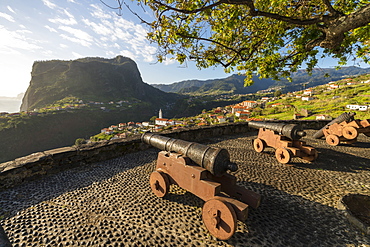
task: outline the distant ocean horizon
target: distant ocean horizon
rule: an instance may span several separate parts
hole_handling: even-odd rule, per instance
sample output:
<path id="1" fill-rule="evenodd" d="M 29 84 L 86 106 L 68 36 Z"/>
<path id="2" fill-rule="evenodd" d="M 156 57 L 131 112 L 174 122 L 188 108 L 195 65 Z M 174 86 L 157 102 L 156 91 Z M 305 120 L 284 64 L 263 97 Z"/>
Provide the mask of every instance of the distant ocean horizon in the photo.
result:
<path id="1" fill-rule="evenodd" d="M 5 112 L 12 113 L 19 112 L 20 110 L 20 106 L 22 102 L 22 100 L 21 99 L 13 98 L 1 98 L 0 96 L 0 112 Z"/>

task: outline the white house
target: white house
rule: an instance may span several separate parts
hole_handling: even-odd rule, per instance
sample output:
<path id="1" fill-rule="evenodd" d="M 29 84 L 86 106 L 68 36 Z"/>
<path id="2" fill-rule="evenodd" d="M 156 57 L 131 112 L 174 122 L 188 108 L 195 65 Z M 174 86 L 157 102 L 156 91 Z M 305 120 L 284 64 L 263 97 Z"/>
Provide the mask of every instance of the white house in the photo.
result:
<path id="1" fill-rule="evenodd" d="M 235 116 L 239 117 L 244 116 L 248 116 L 249 118 L 250 113 L 245 111 L 237 111 L 235 114 Z"/>
<path id="2" fill-rule="evenodd" d="M 166 126 L 168 122 L 168 119 L 162 118 L 156 118 L 155 120 L 155 124 L 158 125 L 162 126 Z"/>
<path id="3" fill-rule="evenodd" d="M 101 128 L 101 133 L 103 133 L 107 135 L 113 134 L 113 130 L 111 130 L 108 128 L 103 128 L 102 130 Z"/>
<path id="4" fill-rule="evenodd" d="M 321 115 L 316 115 L 316 120 L 332 120 L 332 117 L 326 114 L 319 114 Z"/>
<path id="5" fill-rule="evenodd" d="M 306 96 L 301 98 L 303 101 L 310 101 L 314 99 L 313 97 Z"/>
<path id="6" fill-rule="evenodd" d="M 234 114 L 238 111 L 243 111 L 248 108 L 249 107 L 247 107 L 243 105 L 237 104 L 239 105 L 234 105 L 232 108 L 232 113 Z"/>
<path id="7" fill-rule="evenodd" d="M 255 101 L 243 101 L 242 103 L 245 107 L 249 108 L 253 108 L 257 106 L 259 104 Z"/>
<path id="8" fill-rule="evenodd" d="M 314 92 L 312 89 L 306 89 L 305 91 L 304 89 L 303 95 L 307 95 L 312 96 Z"/>
<path id="9" fill-rule="evenodd" d="M 359 105 L 346 105 L 346 109 L 347 108 L 351 110 L 358 110 L 359 109 Z"/>
<path id="10" fill-rule="evenodd" d="M 359 106 L 358 110 L 361 111 L 367 111 L 369 108 L 369 106 L 365 105 L 359 105 Z"/>
<path id="11" fill-rule="evenodd" d="M 221 123 L 225 123 L 226 121 L 225 117 L 223 116 L 217 116 L 217 118 L 220 124 Z"/>

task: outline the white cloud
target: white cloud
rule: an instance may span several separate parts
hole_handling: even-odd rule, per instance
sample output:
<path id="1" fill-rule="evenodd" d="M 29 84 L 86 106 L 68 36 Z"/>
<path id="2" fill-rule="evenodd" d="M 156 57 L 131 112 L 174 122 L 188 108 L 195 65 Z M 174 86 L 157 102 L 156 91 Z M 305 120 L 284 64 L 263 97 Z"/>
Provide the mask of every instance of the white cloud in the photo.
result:
<path id="1" fill-rule="evenodd" d="M 112 29 L 105 25 L 101 23 L 97 23 L 91 22 L 91 21 L 87 19 L 83 19 L 82 21 L 88 26 L 92 28 L 92 29 L 96 34 L 108 36 L 106 35 L 112 35 Z"/>
<path id="2" fill-rule="evenodd" d="M 15 14 L 15 11 L 9 6 L 7 6 L 8 10 L 13 13 Z"/>
<path id="3" fill-rule="evenodd" d="M 49 50 L 42 50 L 41 52 L 44 56 L 49 57 L 50 57 L 55 53 L 53 51 Z"/>
<path id="4" fill-rule="evenodd" d="M 99 5 L 95 4 L 91 4 L 90 6 L 94 9 L 91 11 L 91 15 L 96 18 L 101 19 L 108 19 L 112 18 L 112 15 L 105 13 L 101 7 Z"/>
<path id="5" fill-rule="evenodd" d="M 0 26 L 0 37 L 2 37 L 0 40 L 0 47 L 4 48 L 1 52 L 4 50 L 8 52 L 10 48 L 14 51 L 21 50 L 34 51 L 42 49 L 42 47 L 38 45 L 39 41 L 28 38 L 22 34 L 26 33 L 30 33 L 29 32 L 28 30 L 22 30 L 10 31 L 6 29 L 2 26 Z"/>
<path id="6" fill-rule="evenodd" d="M 165 65 L 169 65 L 173 64 L 177 62 L 175 59 L 168 59 L 164 60 L 163 64 Z"/>
<path id="7" fill-rule="evenodd" d="M 42 0 L 44 4 L 45 5 L 50 8 L 53 9 L 57 7 L 57 5 L 56 5 L 50 1 L 48 0 Z"/>
<path id="8" fill-rule="evenodd" d="M 51 32 L 57 32 L 56 29 L 53 28 L 47 25 L 44 27 L 46 28 Z"/>
<path id="9" fill-rule="evenodd" d="M 76 59 L 84 57 L 84 56 L 78 53 L 74 52 L 72 52 L 72 54 L 74 57 Z"/>
<path id="10" fill-rule="evenodd" d="M 136 59 L 136 58 L 135 54 L 130 51 L 126 50 L 123 50 L 119 52 L 120 55 L 128 57 L 134 60 Z"/>
<path id="11" fill-rule="evenodd" d="M 73 3 L 77 3 L 73 0 L 68 0 L 66 1 Z"/>
<path id="12" fill-rule="evenodd" d="M 60 47 L 64 49 L 68 48 L 70 46 L 68 46 L 64 44 L 60 44 Z"/>
<path id="13" fill-rule="evenodd" d="M 84 40 L 83 40 L 76 38 L 68 36 L 64 34 L 59 35 L 64 39 L 72 42 L 75 43 L 79 44 L 86 47 L 90 47 L 91 45 L 91 43 Z"/>
<path id="14" fill-rule="evenodd" d="M 73 25 L 77 24 L 77 22 L 74 16 L 71 14 L 66 10 L 63 11 L 63 13 L 69 18 L 64 18 L 58 17 L 53 19 L 49 19 L 50 22 L 57 24 L 69 25 Z"/>
<path id="15" fill-rule="evenodd" d="M 70 26 L 61 26 L 57 27 L 61 30 L 62 30 L 71 34 L 77 38 L 83 40 L 90 42 L 94 41 L 93 40 L 93 37 L 86 32 L 79 29 L 68 27 Z"/>
<path id="16" fill-rule="evenodd" d="M 133 23 L 135 22 L 127 20 L 120 16 L 106 14 L 101 8 L 100 6 L 93 4 L 91 13 L 92 19 L 83 18 L 82 22 L 94 32 L 95 42 L 94 44 L 105 50 L 110 49 L 116 50 L 122 49 L 119 53 L 134 59 L 140 59 L 146 62 L 151 62 L 155 61 L 155 56 L 156 48 L 150 45 L 146 38 L 147 31 L 142 25 Z"/>
<path id="17" fill-rule="evenodd" d="M 14 18 L 11 16 L 5 13 L 0 12 L 0 17 L 1 17 L 11 22 L 15 22 Z"/>

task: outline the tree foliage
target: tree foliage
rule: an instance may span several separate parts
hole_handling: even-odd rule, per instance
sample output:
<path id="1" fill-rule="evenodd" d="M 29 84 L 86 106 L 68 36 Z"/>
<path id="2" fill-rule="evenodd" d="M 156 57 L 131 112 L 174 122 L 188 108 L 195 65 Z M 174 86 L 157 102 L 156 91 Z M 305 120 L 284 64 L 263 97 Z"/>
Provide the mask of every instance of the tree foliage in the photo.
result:
<path id="1" fill-rule="evenodd" d="M 175 59 L 182 63 L 189 59 L 194 60 L 199 68 L 205 68 L 222 64 L 226 72 L 238 71 L 247 75 L 246 84 L 251 82 L 252 74 L 256 73 L 263 78 L 270 77 L 274 79 L 281 77 L 286 77 L 303 66 L 311 71 L 321 57 L 331 57 L 339 59 L 339 65 L 343 65 L 353 58 L 359 58 L 369 64 L 370 40 L 370 0 L 312 0 L 180 0 L 137 0 L 139 5 L 150 8 L 153 13 L 154 20 L 147 20 L 135 13 L 143 22 L 149 25 L 148 39 L 160 46 L 157 55 L 160 62 L 166 59 Z M 118 0 L 121 6 L 124 1 Z"/>

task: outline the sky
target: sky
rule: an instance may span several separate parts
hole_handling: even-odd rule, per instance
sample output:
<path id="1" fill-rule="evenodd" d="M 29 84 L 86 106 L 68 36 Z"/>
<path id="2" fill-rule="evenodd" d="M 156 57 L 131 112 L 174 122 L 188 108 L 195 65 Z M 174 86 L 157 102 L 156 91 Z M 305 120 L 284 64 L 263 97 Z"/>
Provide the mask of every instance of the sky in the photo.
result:
<path id="1" fill-rule="evenodd" d="M 141 24 L 138 18 L 126 9 L 122 9 L 121 16 L 117 10 L 111 9 L 98 0 L 0 0 L 0 96 L 13 97 L 26 91 L 31 79 L 32 64 L 36 61 L 43 61 L 56 59 L 63 60 L 71 60 L 84 57 L 96 57 L 113 58 L 119 55 L 130 57 L 136 62 L 144 82 L 151 84 L 167 84 L 185 80 L 196 79 L 203 80 L 217 78 L 225 78 L 231 74 L 225 74 L 221 67 L 211 68 L 199 70 L 192 61 L 183 66 L 172 60 L 161 63 L 156 62 L 155 54 L 157 47 L 146 40 L 146 24 Z M 143 12 L 141 8 L 131 4 L 134 11 L 138 11 L 145 19 L 151 20 L 151 13 Z M 330 60 L 320 61 L 319 66 L 323 68 L 333 67 L 337 64 Z M 108 5 L 117 6 L 117 0 L 104 0 Z"/>

